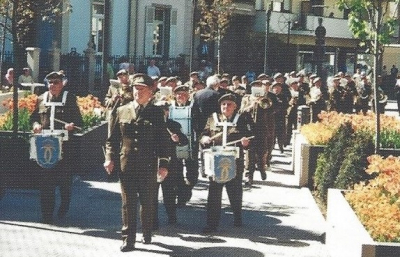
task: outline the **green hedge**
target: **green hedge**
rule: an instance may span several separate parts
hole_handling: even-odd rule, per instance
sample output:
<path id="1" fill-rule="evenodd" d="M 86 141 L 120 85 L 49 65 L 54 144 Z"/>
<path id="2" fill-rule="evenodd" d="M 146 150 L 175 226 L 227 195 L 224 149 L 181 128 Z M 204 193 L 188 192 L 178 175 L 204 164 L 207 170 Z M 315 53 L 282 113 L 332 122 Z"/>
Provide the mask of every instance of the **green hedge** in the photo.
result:
<path id="1" fill-rule="evenodd" d="M 371 178 L 364 171 L 368 164 L 367 159 L 374 151 L 373 137 L 370 133 L 363 131 L 354 132 L 351 126 L 351 123 L 344 123 L 337 131 L 329 142 L 323 153 L 320 154 L 317 163 L 316 171 L 314 176 L 315 188 L 318 194 L 322 199 L 326 200 L 328 188 L 350 189 L 355 184 L 361 181 L 365 181 Z"/>

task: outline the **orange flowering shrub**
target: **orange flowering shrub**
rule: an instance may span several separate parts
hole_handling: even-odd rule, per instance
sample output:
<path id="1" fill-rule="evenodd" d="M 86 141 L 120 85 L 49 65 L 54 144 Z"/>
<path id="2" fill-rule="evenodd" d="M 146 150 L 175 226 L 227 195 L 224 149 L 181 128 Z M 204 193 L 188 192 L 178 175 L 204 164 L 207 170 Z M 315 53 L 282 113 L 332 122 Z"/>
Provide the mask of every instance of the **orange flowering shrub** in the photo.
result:
<path id="1" fill-rule="evenodd" d="M 310 123 L 302 126 L 300 130 L 302 135 L 306 138 L 311 145 L 326 145 L 332 137 L 334 132 L 336 128 L 330 127 L 325 124 L 318 122 L 314 123 Z"/>
<path id="2" fill-rule="evenodd" d="M 95 112 L 95 108 L 99 108 L 102 112 L 104 109 L 99 100 L 98 97 L 93 96 L 93 95 L 90 94 L 85 97 L 77 97 L 77 103 L 80 109 L 81 115 Z"/>
<path id="3" fill-rule="evenodd" d="M 99 123 L 103 118 L 104 108 L 98 98 L 90 94 L 85 97 L 77 97 L 77 103 L 81 112 L 83 120 L 83 128 L 86 129 L 95 125 Z M 38 97 L 36 94 L 31 94 L 18 100 L 19 115 L 18 118 L 19 128 L 21 131 L 25 131 L 30 130 L 30 126 L 29 121 L 30 115 L 35 109 Z M 12 130 L 12 120 L 13 100 L 14 99 L 10 98 L 3 101 L 2 105 L 6 107 L 9 111 L 1 115 L 0 116 L 0 130 Z"/>
<path id="4" fill-rule="evenodd" d="M 356 184 L 353 190 L 346 193 L 345 197 L 354 210 L 359 219 L 374 240 L 382 242 L 400 242 L 400 158 L 391 156 L 384 158 L 378 155 L 373 155 L 368 158 L 369 165 L 366 171 L 369 174 L 376 174 L 376 177 L 367 183 Z"/>
<path id="5" fill-rule="evenodd" d="M 35 94 L 31 94 L 18 100 L 18 107 L 19 109 L 23 109 L 25 108 L 29 111 L 30 115 L 35 109 L 37 101 L 38 96 Z M 5 99 L 2 103 L 3 106 L 10 110 L 13 110 L 13 99 L 11 98 Z"/>
<path id="6" fill-rule="evenodd" d="M 31 129 L 30 122 L 30 116 L 35 109 L 37 101 L 38 95 L 32 94 L 18 100 L 18 131 L 27 131 Z M 4 114 L 0 115 L 0 130 L 12 130 L 13 126 L 13 100 L 14 99 L 10 98 L 3 101 L 2 105 L 10 110 Z"/>
<path id="7" fill-rule="evenodd" d="M 338 113 L 334 111 L 328 112 L 323 111 L 319 114 L 320 122 L 305 124 L 300 129 L 302 135 L 307 139 L 310 144 L 327 144 L 336 130 L 343 124 L 347 122 L 350 122 L 354 131 L 366 131 L 372 134 L 376 132 L 375 124 L 376 118 L 375 113 L 369 112 L 365 115 L 361 114 L 348 114 Z M 381 133 L 381 139 L 382 147 L 391 147 L 400 145 L 400 142 L 391 142 L 394 140 L 400 140 L 400 121 L 395 117 L 382 114 L 380 115 Z"/>
<path id="8" fill-rule="evenodd" d="M 95 125 L 99 123 L 105 117 L 101 114 L 103 113 L 105 109 L 101 104 L 101 103 L 98 98 L 90 94 L 88 96 L 84 97 L 77 97 L 77 103 L 79 107 L 82 116 L 83 122 L 83 129 L 86 129 Z"/>

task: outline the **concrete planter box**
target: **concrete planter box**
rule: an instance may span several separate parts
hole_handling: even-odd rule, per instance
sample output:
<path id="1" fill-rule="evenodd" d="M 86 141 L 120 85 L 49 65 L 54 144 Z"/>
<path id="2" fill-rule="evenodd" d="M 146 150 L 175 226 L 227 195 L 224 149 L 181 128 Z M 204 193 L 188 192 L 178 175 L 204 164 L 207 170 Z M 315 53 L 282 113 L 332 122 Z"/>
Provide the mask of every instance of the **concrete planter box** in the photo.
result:
<path id="1" fill-rule="evenodd" d="M 344 197 L 343 190 L 335 189 L 328 189 L 327 214 L 326 244 L 331 257 L 379 257 L 400 256 L 400 243 L 385 243 L 375 242 L 358 219 L 353 210 Z"/>
<path id="2" fill-rule="evenodd" d="M 308 186 L 311 190 L 314 188 L 313 179 L 315 172 L 317 164 L 317 160 L 320 153 L 324 152 L 325 146 L 323 145 L 310 145 L 303 135 L 302 135 L 298 131 L 294 133 L 294 146 L 292 150 L 293 162 L 292 160 L 294 172 L 299 182 L 298 186 Z"/>
<path id="3" fill-rule="evenodd" d="M 12 137 L 12 132 L 8 131 L 0 131 L 0 186 L 14 188 L 37 188 L 40 169 L 36 162 L 29 159 L 29 142 L 30 132 L 19 132 L 17 137 Z M 75 173 L 79 174 L 83 174 L 95 171 L 101 169 L 104 161 L 104 157 L 102 149 L 107 135 L 107 122 L 98 125 L 81 134 L 76 134 L 76 151 Z"/>
<path id="4" fill-rule="evenodd" d="M 105 141 L 107 137 L 108 126 L 108 122 L 102 122 L 100 125 L 96 126 L 81 134 L 75 134 L 78 138 L 78 146 L 77 151 L 79 155 L 77 159 L 79 161 L 77 169 L 77 173 L 86 173 L 96 171 L 103 168 L 104 158 L 104 154 L 102 148 L 105 144 Z"/>

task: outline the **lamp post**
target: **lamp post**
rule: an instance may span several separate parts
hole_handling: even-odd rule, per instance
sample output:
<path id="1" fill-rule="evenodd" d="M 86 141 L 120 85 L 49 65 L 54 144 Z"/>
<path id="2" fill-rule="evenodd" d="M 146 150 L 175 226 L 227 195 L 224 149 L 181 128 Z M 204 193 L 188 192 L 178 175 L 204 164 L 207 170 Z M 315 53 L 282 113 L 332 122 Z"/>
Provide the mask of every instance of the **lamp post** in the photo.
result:
<path id="1" fill-rule="evenodd" d="M 196 20 L 197 4 L 197 0 L 193 0 L 192 13 L 192 31 L 190 47 L 190 51 L 189 66 L 189 71 L 192 71 L 193 67 L 193 62 L 194 52 L 193 54 L 194 48 L 196 25 Z"/>
<path id="2" fill-rule="evenodd" d="M 315 63 L 317 67 L 317 72 L 318 76 L 322 77 L 322 64 L 324 60 L 325 54 L 325 42 L 326 30 L 324 26 L 322 24 L 322 18 L 318 18 L 319 25 L 315 31 L 316 38 L 313 58 Z"/>
<path id="3" fill-rule="evenodd" d="M 272 6 L 273 2 L 271 0 L 268 9 L 266 13 L 266 25 L 265 42 L 265 49 L 264 54 L 265 52 L 264 59 L 264 73 L 267 74 L 268 70 L 268 60 L 267 62 L 268 54 L 268 43 L 270 22 L 272 10 Z"/>

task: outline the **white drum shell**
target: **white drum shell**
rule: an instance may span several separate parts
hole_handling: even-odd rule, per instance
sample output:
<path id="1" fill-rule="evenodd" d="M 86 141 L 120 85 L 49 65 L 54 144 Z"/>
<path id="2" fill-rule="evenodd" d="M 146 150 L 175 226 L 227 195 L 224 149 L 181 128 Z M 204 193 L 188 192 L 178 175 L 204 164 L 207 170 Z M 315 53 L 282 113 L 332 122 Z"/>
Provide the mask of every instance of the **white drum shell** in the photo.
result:
<path id="1" fill-rule="evenodd" d="M 239 156 L 239 151 L 238 147 L 230 146 L 222 147 L 224 146 L 215 146 L 208 149 L 204 149 L 203 151 L 204 165 L 205 174 L 209 177 L 215 178 L 214 162 L 216 156 L 234 156 L 235 159 L 240 157 Z"/>
<path id="2" fill-rule="evenodd" d="M 180 107 L 173 105 L 170 106 L 169 118 L 177 122 L 181 125 L 181 130 L 183 134 L 187 137 L 189 141 L 189 145 L 187 146 L 177 147 L 176 150 L 177 158 L 181 159 L 185 159 L 192 158 L 192 150 L 193 148 L 192 143 L 194 135 L 192 134 L 191 113 L 191 107 L 193 106 L 184 106 Z"/>

